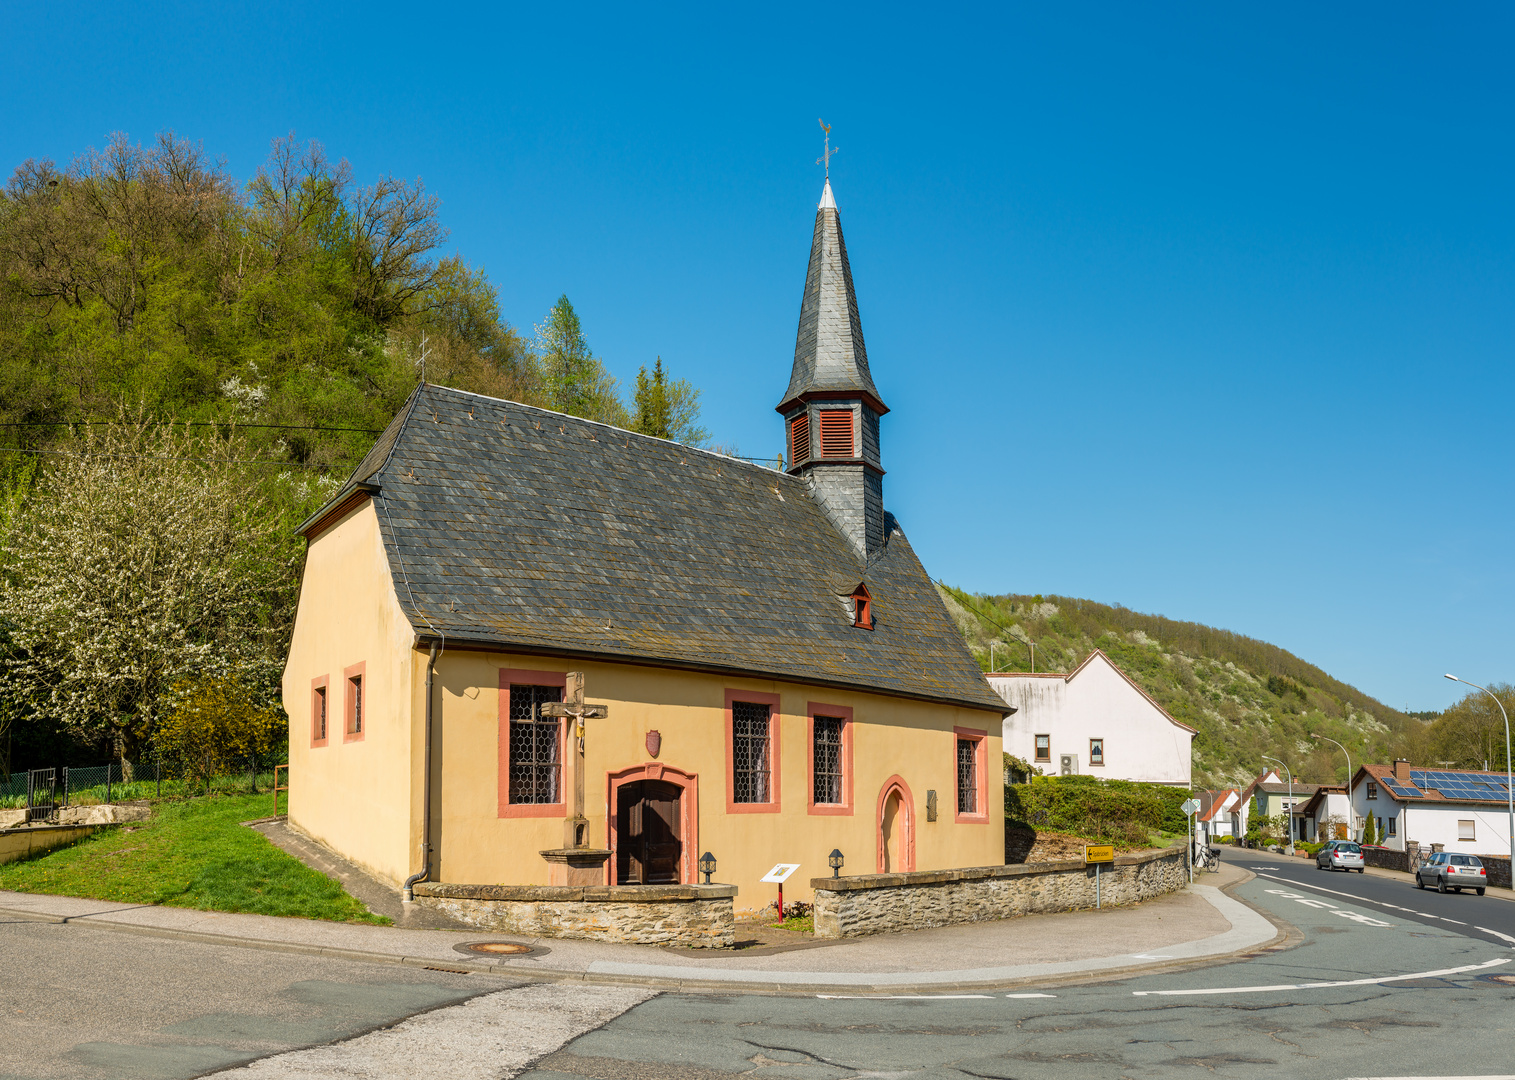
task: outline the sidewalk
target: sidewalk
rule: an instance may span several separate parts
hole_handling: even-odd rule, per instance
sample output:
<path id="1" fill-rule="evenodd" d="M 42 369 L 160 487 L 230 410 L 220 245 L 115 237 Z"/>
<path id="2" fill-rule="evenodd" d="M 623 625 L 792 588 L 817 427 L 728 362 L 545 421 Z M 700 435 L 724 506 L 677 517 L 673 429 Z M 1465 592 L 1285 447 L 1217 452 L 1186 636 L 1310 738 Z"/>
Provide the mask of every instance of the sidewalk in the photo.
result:
<path id="1" fill-rule="evenodd" d="M 540 979 L 635 985 L 673 990 L 740 990 L 744 992 L 938 992 L 1060 982 L 1215 963 L 1283 942 L 1285 935 L 1270 921 L 1218 888 L 1251 878 L 1250 872 L 1228 864 L 1206 884 L 1132 907 L 1037 916 L 806 945 L 799 948 L 707 951 L 503 935 L 486 932 L 377 926 L 112 903 L 85 899 L 0 891 L 0 916 L 82 924 L 114 931 L 246 947 Z M 458 951 L 457 946 L 482 940 L 516 941 L 534 946 L 531 956 L 490 959 Z"/>

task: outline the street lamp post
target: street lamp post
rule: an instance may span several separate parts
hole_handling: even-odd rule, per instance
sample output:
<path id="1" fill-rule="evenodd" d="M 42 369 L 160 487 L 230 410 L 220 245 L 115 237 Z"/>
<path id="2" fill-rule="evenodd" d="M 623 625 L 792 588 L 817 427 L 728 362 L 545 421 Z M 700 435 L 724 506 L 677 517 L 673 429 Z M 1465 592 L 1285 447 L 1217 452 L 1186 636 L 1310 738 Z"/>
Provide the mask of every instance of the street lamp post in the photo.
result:
<path id="1" fill-rule="evenodd" d="M 1294 802 L 1292 772 L 1286 764 L 1279 759 L 1266 755 L 1260 755 L 1267 760 L 1273 760 L 1285 768 L 1289 784 L 1289 793 L 1288 808 L 1286 816 L 1287 820 L 1287 836 L 1288 840 L 1287 851 L 1289 855 L 1294 855 L 1294 826 L 1293 822 Z"/>
<path id="2" fill-rule="evenodd" d="M 1352 797 L 1354 775 L 1350 758 L 1350 754 L 1343 745 L 1335 740 L 1315 733 L 1310 733 L 1311 738 L 1324 740 L 1338 746 L 1343 752 L 1346 757 L 1348 769 L 1348 780 L 1347 785 L 1349 838 L 1356 839 L 1353 835 L 1355 831 L 1353 820 L 1355 815 Z M 1319 837 L 1317 833 L 1317 842 Z"/>
<path id="3" fill-rule="evenodd" d="M 1507 775 L 1508 831 L 1512 873 L 1515 874 L 1515 785 L 1515 771 L 1511 767 L 1511 752 L 1510 729 L 1508 714 L 1499 698 L 1485 687 L 1462 680 L 1448 673 L 1444 678 L 1471 686 L 1489 695 L 1499 707 L 1504 720 L 1506 739 Z"/>

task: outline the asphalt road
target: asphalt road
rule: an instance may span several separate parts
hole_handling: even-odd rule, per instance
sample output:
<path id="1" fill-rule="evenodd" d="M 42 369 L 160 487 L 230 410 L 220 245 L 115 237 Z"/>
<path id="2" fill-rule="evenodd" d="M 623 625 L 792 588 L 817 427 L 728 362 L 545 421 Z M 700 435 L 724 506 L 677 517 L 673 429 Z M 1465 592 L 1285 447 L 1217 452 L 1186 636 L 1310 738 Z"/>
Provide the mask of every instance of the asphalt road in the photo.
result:
<path id="1" fill-rule="evenodd" d="M 533 1080 L 593 1077 L 599 1080 L 723 1080 L 730 1077 L 966 1077 L 1019 1078 L 1223 1076 L 1241 1078 L 1456 1077 L 1515 1075 L 1515 950 L 1472 929 L 1470 917 L 1505 928 L 1515 904 L 1491 897 L 1429 895 L 1370 875 L 1317 874 L 1331 894 L 1303 887 L 1317 872 L 1279 859 L 1239 859 L 1268 873 L 1239 887 L 1236 894 L 1300 929 L 1305 939 L 1298 947 L 1209 968 L 1075 987 L 1029 988 L 1019 994 L 885 998 L 664 995 L 647 1002 L 541 1060 L 526 1076 Z M 1425 915 L 1366 902 L 1368 895 L 1382 895 Z"/>
<path id="2" fill-rule="evenodd" d="M 291 1048 L 349 1038 L 409 1016 L 518 984 L 516 980 L 177 941 L 82 926 L 0 918 L 0 1080 L 68 1077 L 77 1080 L 153 1080 L 194 1076 Z"/>
<path id="3" fill-rule="evenodd" d="M 1234 891 L 1301 932 L 1302 944 L 1226 964 L 1081 986 L 1026 987 L 1013 994 L 782 997 L 747 994 L 662 994 L 615 987 L 550 984 L 166 940 L 81 926 L 0 920 L 0 1080 L 170 1080 L 228 1069 L 227 1080 L 322 1076 L 367 1080 L 412 1076 L 707 1080 L 730 1078 L 963 1077 L 1021 1078 L 1213 1076 L 1251 1078 L 1515 1076 L 1515 950 L 1497 934 L 1515 935 L 1515 903 L 1494 896 L 1439 895 L 1371 875 L 1319 873 L 1301 860 L 1227 852 L 1260 875 Z"/>

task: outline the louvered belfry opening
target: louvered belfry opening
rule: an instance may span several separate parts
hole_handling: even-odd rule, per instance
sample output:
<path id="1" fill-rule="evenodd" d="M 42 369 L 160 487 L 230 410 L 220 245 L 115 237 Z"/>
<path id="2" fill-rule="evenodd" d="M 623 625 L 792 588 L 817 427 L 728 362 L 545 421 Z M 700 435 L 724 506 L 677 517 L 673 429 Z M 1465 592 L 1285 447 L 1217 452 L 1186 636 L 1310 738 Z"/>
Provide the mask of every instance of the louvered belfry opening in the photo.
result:
<path id="1" fill-rule="evenodd" d="M 825 458 L 855 458 L 853 411 L 849 410 L 820 410 L 821 456 Z"/>
<path id="2" fill-rule="evenodd" d="M 806 461 L 810 459 L 810 429 L 808 413 L 802 413 L 791 421 L 790 429 L 791 435 L 790 444 L 791 466 Z"/>

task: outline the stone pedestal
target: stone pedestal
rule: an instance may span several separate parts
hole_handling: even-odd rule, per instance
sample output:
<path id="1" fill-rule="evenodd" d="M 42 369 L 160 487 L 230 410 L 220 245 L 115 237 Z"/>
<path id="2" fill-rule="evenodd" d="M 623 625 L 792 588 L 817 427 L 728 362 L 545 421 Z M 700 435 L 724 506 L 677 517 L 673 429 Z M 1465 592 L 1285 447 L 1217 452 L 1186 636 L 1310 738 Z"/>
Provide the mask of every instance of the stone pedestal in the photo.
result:
<path id="1" fill-rule="evenodd" d="M 612 853 L 607 849 L 581 847 L 543 850 L 539 852 L 549 865 L 549 886 L 603 886 L 605 882 L 604 865 Z"/>

